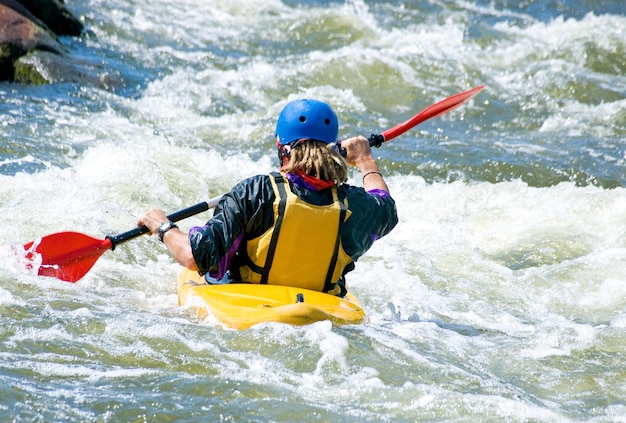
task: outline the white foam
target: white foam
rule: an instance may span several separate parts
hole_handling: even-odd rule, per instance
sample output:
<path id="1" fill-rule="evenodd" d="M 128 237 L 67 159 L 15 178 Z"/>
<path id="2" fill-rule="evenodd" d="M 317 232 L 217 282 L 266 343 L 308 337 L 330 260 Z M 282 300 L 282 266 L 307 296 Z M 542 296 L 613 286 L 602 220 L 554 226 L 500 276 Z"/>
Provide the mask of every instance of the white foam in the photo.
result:
<path id="1" fill-rule="evenodd" d="M 213 320 L 197 321 L 190 310 L 177 307 L 175 289 L 176 266 L 158 241 L 142 237 L 104 254 L 85 278 L 74 285 L 17 271 L 10 248 L 60 230 L 74 230 L 98 237 L 133 229 L 138 216 L 153 205 L 171 212 L 223 193 L 242 178 L 276 168 L 272 138 L 276 116 L 287 101 L 304 96 L 324 98 L 333 104 L 342 118 L 342 134 L 387 128 L 412 114 L 412 110 L 484 81 L 489 87 L 463 109 L 437 119 L 456 120 L 475 112 L 472 122 L 506 155 L 549 155 L 555 144 L 536 142 L 531 135 L 592 137 L 608 146 L 602 154 L 587 145 L 589 156 L 619 164 L 626 159 L 619 147 L 625 101 L 584 101 L 568 93 L 568 84 L 586 82 L 602 92 L 620 94 L 626 85 L 622 76 L 590 69 L 584 56 L 590 44 L 610 55 L 623 50 L 624 16 L 589 15 L 582 19 L 539 22 L 524 14 L 460 2 L 440 16 L 406 19 L 421 14 L 420 8 L 354 1 L 316 5 L 240 1 L 112 3 L 88 16 L 95 23 L 105 13 L 104 25 L 94 25 L 98 40 L 85 43 L 118 52 L 145 69 L 146 86 L 129 97 L 81 89 L 76 97 L 41 106 L 51 131 L 40 130 L 37 119 L 28 117 L 29 99 L 6 96 L 8 104 L 26 108 L 0 117 L 3 128 L 22 124 L 28 135 L 63 150 L 54 161 L 29 156 L 1 161 L 0 165 L 36 164 L 39 172 L 0 176 L 0 209 L 4 221 L 0 251 L 0 307 L 26 310 L 23 320 L 5 314 L 11 327 L 3 341 L 5 362 L 46 382 L 69 377 L 78 386 L 125 379 L 171 386 L 170 381 L 198 379 L 197 396 L 180 394 L 181 408 L 197 397 L 210 410 L 212 397 L 203 398 L 208 379 L 238 402 L 242 414 L 263 394 L 283 399 L 287 407 L 305 397 L 305 407 L 356 420 L 407 420 L 429 413 L 440 419 L 466 419 L 468 415 L 552 421 L 584 414 L 592 398 L 605 387 L 618 390 L 610 363 L 620 349 L 626 320 L 626 195 L 623 188 L 579 187 L 570 183 L 537 189 L 521 181 L 430 183 L 408 171 L 398 175 L 392 162 L 386 177 L 398 206 L 400 225 L 362 258 L 347 280 L 370 316 L 370 324 L 336 329 L 326 322 L 299 328 L 269 323 L 242 332 L 219 329 Z M 510 20 L 492 26 L 490 36 L 476 40 L 468 36 L 468 10 Z M 389 26 L 376 19 L 374 8 L 390 8 L 405 21 Z M 473 141 L 438 130 L 436 137 L 450 150 Z M 610 418 L 620 415 L 624 407 L 614 404 L 593 410 Z M 79 357 L 53 352 L 58 345 L 86 353 Z M 208 213 L 185 220 L 181 227 L 205 222 Z M 326 22 L 339 29 L 337 34 L 318 31 Z M 399 317 L 391 318 L 390 302 Z M 560 386 L 572 382 L 570 392 Z"/>

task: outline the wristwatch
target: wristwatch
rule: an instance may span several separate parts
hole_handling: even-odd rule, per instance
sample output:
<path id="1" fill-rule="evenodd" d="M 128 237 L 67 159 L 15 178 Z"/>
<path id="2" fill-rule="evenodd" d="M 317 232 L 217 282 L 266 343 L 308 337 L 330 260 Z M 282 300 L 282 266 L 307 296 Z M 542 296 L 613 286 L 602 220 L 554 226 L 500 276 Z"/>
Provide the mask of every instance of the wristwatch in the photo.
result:
<path id="1" fill-rule="evenodd" d="M 163 238 L 165 233 L 171 229 L 174 228 L 178 228 L 178 226 L 174 223 L 170 221 L 167 221 L 160 225 L 158 231 L 158 236 L 160 241 L 163 242 Z"/>

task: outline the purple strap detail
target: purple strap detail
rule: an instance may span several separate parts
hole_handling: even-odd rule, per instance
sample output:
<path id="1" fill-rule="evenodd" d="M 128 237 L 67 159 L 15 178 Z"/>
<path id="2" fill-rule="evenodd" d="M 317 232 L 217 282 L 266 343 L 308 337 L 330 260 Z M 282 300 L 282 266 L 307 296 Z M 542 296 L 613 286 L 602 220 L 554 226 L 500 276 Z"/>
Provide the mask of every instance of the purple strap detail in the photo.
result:
<path id="1" fill-rule="evenodd" d="M 370 195 L 371 194 L 378 196 L 382 198 L 389 198 L 390 196 L 389 192 L 381 189 L 374 189 L 367 191 Z"/>
<path id="2" fill-rule="evenodd" d="M 310 190 L 318 191 L 318 189 L 313 186 L 305 181 L 302 177 L 294 173 L 288 172 L 286 174 L 287 179 L 292 183 L 300 187 L 302 187 L 306 188 Z"/>
<path id="3" fill-rule="evenodd" d="M 230 263 L 233 257 L 237 251 L 243 239 L 244 235 L 242 232 L 234 241 L 230 249 L 225 256 L 220 258 L 217 271 L 209 271 L 209 275 L 217 280 L 221 280 L 224 276 L 230 267 Z"/>
<path id="4" fill-rule="evenodd" d="M 209 270 L 209 276 L 217 280 L 221 280 L 224 276 L 230 267 L 230 263 L 233 257 L 237 251 L 243 239 L 244 235 L 242 232 L 237 239 L 235 239 L 230 249 L 226 254 L 226 255 L 220 258 L 218 263 L 217 270 Z M 189 229 L 189 234 L 196 231 L 200 231 L 203 227 L 195 226 Z"/>

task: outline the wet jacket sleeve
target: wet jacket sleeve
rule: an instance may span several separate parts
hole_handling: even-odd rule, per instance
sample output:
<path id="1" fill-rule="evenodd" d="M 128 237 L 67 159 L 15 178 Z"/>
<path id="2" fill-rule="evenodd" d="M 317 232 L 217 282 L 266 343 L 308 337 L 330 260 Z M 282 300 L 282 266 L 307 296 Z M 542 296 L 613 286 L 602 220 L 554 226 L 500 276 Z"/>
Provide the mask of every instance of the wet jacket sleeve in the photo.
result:
<path id="1" fill-rule="evenodd" d="M 398 219 L 395 201 L 386 191 L 379 191 L 366 192 L 363 188 L 344 185 L 348 200 L 351 215 L 342 227 L 341 240 L 345 251 L 355 261 L 369 249 L 376 240 L 388 234 L 398 223 Z"/>
<path id="2" fill-rule="evenodd" d="M 235 185 L 220 201 L 216 207 L 212 218 L 202 227 L 193 229 L 188 233 L 194 259 L 202 275 L 210 271 L 212 276 L 220 279 L 228 269 L 230 260 L 239 246 L 246 233 L 254 236 L 273 224 L 272 206 L 274 199 L 274 194 L 269 177 L 265 175 L 259 175 L 244 180 Z"/>

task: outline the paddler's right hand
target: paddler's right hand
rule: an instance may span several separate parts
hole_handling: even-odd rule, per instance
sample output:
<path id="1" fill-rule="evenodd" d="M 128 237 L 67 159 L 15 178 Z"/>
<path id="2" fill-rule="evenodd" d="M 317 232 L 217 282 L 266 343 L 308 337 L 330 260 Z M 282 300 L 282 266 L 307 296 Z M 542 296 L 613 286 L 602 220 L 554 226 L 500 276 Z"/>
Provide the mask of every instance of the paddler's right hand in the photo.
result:
<path id="1" fill-rule="evenodd" d="M 370 145 L 369 140 L 362 136 L 358 136 L 341 141 L 341 148 L 346 151 L 345 159 L 349 164 L 358 168 L 363 176 L 363 187 L 368 191 L 379 189 L 389 193 L 389 188 L 385 182 L 382 174 L 375 159 L 374 159 Z"/>
<path id="2" fill-rule="evenodd" d="M 345 158 L 349 165 L 354 166 L 360 169 L 361 167 L 360 163 L 367 162 L 375 162 L 374 160 L 369 142 L 364 136 L 357 136 L 345 140 L 341 140 L 340 148 L 346 151 Z"/>

